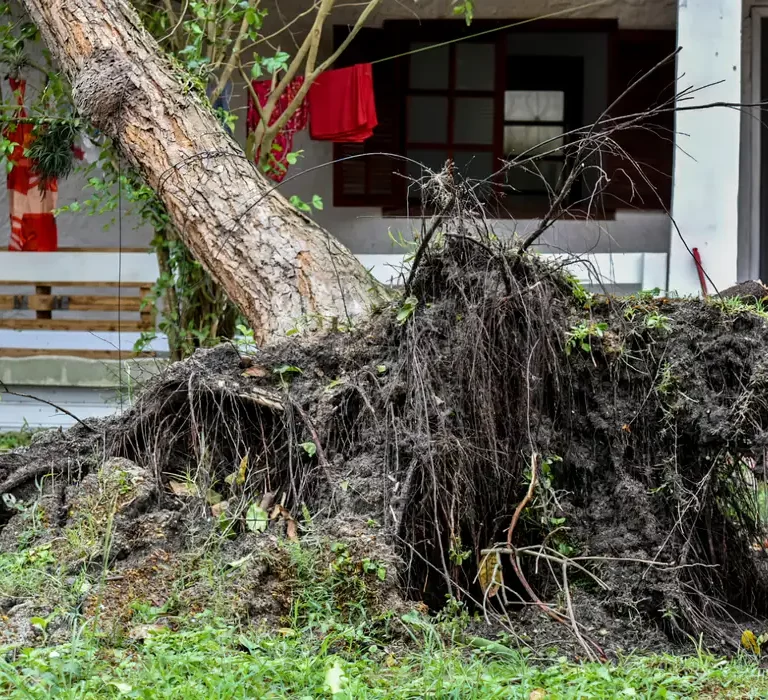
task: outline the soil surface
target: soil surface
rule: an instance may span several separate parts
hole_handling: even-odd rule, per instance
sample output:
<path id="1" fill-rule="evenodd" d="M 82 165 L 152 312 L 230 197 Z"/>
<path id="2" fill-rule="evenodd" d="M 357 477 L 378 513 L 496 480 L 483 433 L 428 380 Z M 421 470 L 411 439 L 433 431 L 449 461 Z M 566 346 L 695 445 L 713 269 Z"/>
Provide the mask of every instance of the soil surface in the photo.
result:
<path id="1" fill-rule="evenodd" d="M 305 331 L 298 337 L 247 356 L 230 344 L 202 351 L 153 380 L 131 409 L 105 421 L 86 421 L 65 433 L 40 434 L 29 448 L 0 455 L 0 493 L 10 494 L 0 511 L 0 553 L 50 552 L 50 571 L 65 571 L 68 595 L 2 598 L 0 643 L 32 644 L 42 636 L 30 619 L 56 615 L 45 631 L 47 640 L 67 633 L 61 610 L 98 619 L 101 628 L 141 636 L 141 605 L 169 611 L 167 625 L 175 613 L 218 607 L 246 624 L 280 626 L 296 595 L 298 547 L 369 580 L 375 609 L 397 611 L 419 603 L 437 611 L 449 595 L 464 601 L 492 629 L 504 629 L 532 647 L 554 647 L 584 658 L 604 658 L 620 650 L 676 648 L 702 636 L 711 649 L 735 651 L 745 627 L 761 633 L 768 614 L 768 561 L 765 552 L 766 492 L 762 477 L 768 422 L 768 325 L 758 299 L 743 294 L 710 301 L 596 297 L 536 258 L 521 260 L 494 246 L 457 239 L 423 260 L 404 304 L 382 309 L 353 331 Z"/>

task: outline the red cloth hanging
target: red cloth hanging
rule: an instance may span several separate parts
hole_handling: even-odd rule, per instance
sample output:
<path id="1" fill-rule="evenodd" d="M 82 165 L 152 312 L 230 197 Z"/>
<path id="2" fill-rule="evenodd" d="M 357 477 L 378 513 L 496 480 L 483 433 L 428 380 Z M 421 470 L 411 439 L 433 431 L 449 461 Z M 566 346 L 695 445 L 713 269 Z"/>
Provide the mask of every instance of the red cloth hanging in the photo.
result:
<path id="1" fill-rule="evenodd" d="M 272 152 L 268 163 L 270 168 L 266 175 L 276 182 L 281 182 L 287 173 L 288 165 L 287 155 L 293 151 L 293 138 L 295 133 L 306 128 L 308 119 L 308 108 L 305 100 L 287 122 L 274 139 Z M 270 126 L 275 123 L 286 110 L 300 90 L 304 82 L 304 78 L 300 76 L 292 80 L 278 100 L 269 122 Z M 252 82 L 253 88 L 259 99 L 259 103 L 263 108 L 269 99 L 272 89 L 272 82 L 268 80 Z M 260 121 L 259 113 L 253 101 L 253 95 L 249 92 L 247 118 L 247 134 L 252 133 L 257 127 Z M 260 154 L 257 150 L 255 162 L 259 161 Z"/>
<path id="2" fill-rule="evenodd" d="M 55 178 L 42 183 L 39 175 L 35 174 L 32 162 L 24 155 L 27 148 L 31 145 L 33 124 L 21 122 L 6 128 L 4 133 L 5 137 L 17 144 L 9 159 L 13 166 L 7 177 L 11 226 L 9 251 L 56 251 L 58 246 L 56 221 L 53 212 L 57 205 L 58 187 Z M 26 81 L 9 79 L 11 89 L 16 93 L 19 107 L 16 116 L 21 119 L 27 119 L 27 114 L 24 104 Z"/>
<path id="3" fill-rule="evenodd" d="M 358 64 L 350 67 L 325 72 L 317 78 L 310 89 L 309 101 L 310 109 L 310 134 L 313 139 L 337 142 L 362 142 L 371 137 L 378 123 L 376 113 L 372 68 L 371 64 Z"/>

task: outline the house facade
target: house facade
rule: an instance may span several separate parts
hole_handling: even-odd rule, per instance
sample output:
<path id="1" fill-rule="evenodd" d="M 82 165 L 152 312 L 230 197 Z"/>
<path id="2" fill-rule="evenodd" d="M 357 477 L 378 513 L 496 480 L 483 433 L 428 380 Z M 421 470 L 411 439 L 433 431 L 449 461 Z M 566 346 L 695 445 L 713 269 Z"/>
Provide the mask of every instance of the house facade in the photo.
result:
<path id="1" fill-rule="evenodd" d="M 487 182 L 488 212 L 497 235 L 524 235 L 534 229 L 548 202 L 547 186 L 553 186 L 566 163 L 556 147 L 539 162 L 540 177 L 521 172 L 498 173 L 501 162 L 544 141 L 557 144 L 568 132 L 597 120 L 608 108 L 612 117 L 637 113 L 683 92 L 677 110 L 655 114 L 649 129 L 637 129 L 622 136 L 620 147 L 640 165 L 643 175 L 627 175 L 615 162 L 603 197 L 555 224 L 536 245 L 540 253 L 586 255 L 600 268 L 600 281 L 618 292 L 657 287 L 670 293 L 698 294 L 703 284 L 691 251 L 697 249 L 710 292 L 748 278 L 768 278 L 768 145 L 759 106 L 768 96 L 768 0 L 477 0 L 471 27 L 455 17 L 451 0 L 384 1 L 338 64 L 372 63 L 379 125 L 370 139 L 361 145 L 313 141 L 306 130 L 295 135 L 294 149 L 303 153 L 280 188 L 284 195 L 321 196 L 325 205 L 315 218 L 368 264 L 380 266 L 402 254 L 392 238 L 409 238 L 421 227 L 421 198 L 416 183 L 451 160 L 464 177 Z M 103 372 L 116 348 L 127 349 L 141 319 L 136 306 L 134 317 L 106 312 L 98 329 L 68 339 L 74 359 L 55 365 L 49 356 L 62 346 L 63 325 L 50 329 L 51 312 L 0 307 L 0 373 L 6 384 L 59 390 L 72 386 L 113 392 L 119 371 Z M 137 290 L 149 282 L 154 269 L 147 253 L 152 234 L 125 210 L 119 221 L 68 213 L 58 219 L 60 253 L 0 253 L 0 283 L 30 282 L 43 289 L 66 269 L 70 294 L 92 292 L 87 281 L 135 273 Z M 360 8 L 339 8 L 323 35 L 323 51 L 329 53 L 346 35 Z M 232 108 L 239 117 L 236 138 L 245 143 L 246 86 L 234 84 Z M 85 181 L 75 176 L 60 184 L 59 205 L 83 198 Z M 0 187 L 0 249 L 6 248 L 10 236 L 7 193 Z M 298 13 L 304 5 L 288 0 L 268 20 L 275 22 Z M 626 87 L 679 48 L 681 52 L 624 95 Z M 99 364 L 98 379 L 88 379 L 87 363 Z M 21 331 L 7 320 L 28 319 Z M 70 306 L 53 317 L 77 313 Z M 580 185 L 586 193 L 593 184 L 586 179 Z M 109 330 L 119 320 L 121 331 Z"/>

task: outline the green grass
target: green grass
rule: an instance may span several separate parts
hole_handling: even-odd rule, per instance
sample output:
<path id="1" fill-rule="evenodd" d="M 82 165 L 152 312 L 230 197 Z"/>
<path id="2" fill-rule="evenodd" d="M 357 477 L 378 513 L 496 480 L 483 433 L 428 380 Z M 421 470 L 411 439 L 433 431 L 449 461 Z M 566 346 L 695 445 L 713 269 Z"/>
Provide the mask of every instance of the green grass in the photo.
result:
<path id="1" fill-rule="evenodd" d="M 299 543 L 283 542 L 268 554 L 270 567 L 280 577 L 282 592 L 291 597 L 279 630 L 235 625 L 235 600 L 255 585 L 249 558 L 227 563 L 214 545 L 189 563 L 179 559 L 177 575 L 168 591 L 169 603 L 158 608 L 147 600 L 128 599 L 134 613 L 124 626 L 103 624 L 108 608 L 105 595 L 92 618 L 82 613 L 83 592 L 99 589 L 107 572 L 73 575 L 68 556 L 81 550 L 67 535 L 42 543 L 37 536 L 45 531 L 44 517 L 36 505 L 18 505 L 25 517 L 17 551 L 0 554 L 0 596 L 41 605 L 53 611 L 46 619 L 32 618 L 40 633 L 37 648 L 0 647 L 0 697 L 17 699 L 175 698 L 186 700 L 278 698 L 395 699 L 426 698 L 551 700 L 562 698 L 768 698 L 768 679 L 749 655 L 731 661 L 702 654 L 692 656 L 628 656 L 616 664 L 579 664 L 556 658 L 538 659 L 515 649 L 503 639 L 489 641 L 469 636 L 471 616 L 455 601 L 436 617 L 386 608 L 387 565 L 349 543 L 330 541 L 310 530 Z M 51 640 L 62 619 L 72 631 L 70 642 L 53 646 Z M 195 608 L 208 611 L 194 616 L 180 595 L 192 586 L 196 591 Z M 7 620 L 0 615 L 0 637 Z M 146 639 L 136 642 L 139 627 Z"/>
<path id="2" fill-rule="evenodd" d="M 87 635 L 65 646 L 20 651 L 15 661 L 0 661 L 0 693 L 7 698 L 175 698 L 192 699 L 281 698 L 533 698 L 765 698 L 768 694 L 768 681 L 755 665 L 745 660 L 725 661 L 706 656 L 682 658 L 668 656 L 630 657 L 616 665 L 576 664 L 557 661 L 542 665 L 529 662 L 514 650 L 498 646 L 493 654 L 458 644 L 446 646 L 433 635 L 422 636 L 422 650 L 393 650 L 358 636 L 354 628 L 341 628 L 324 635 L 291 631 L 245 635 L 205 615 L 187 621 L 179 631 L 158 631 L 141 644 L 119 648 L 103 645 Z M 335 675 L 340 691 L 332 695 L 329 683 Z"/>
<path id="3" fill-rule="evenodd" d="M 20 447 L 25 447 L 29 445 L 34 431 L 27 429 L 22 429 L 21 431 L 13 432 L 0 432 L 0 453 Z"/>

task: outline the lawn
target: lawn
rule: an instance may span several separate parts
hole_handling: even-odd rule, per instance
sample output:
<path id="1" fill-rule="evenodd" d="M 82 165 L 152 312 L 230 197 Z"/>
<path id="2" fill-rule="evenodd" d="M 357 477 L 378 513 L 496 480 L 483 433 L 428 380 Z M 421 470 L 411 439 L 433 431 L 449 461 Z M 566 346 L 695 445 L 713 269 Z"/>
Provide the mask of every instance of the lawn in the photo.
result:
<path id="1" fill-rule="evenodd" d="M 203 614 L 185 621 L 175 630 L 159 629 L 141 642 L 112 644 L 91 635 L 86 628 L 67 645 L 16 650 L 16 659 L 0 661 L 0 688 L 4 698 L 177 698 L 187 700 L 246 698 L 521 698 L 531 700 L 571 698 L 768 698 L 768 679 L 748 658 L 728 661 L 705 655 L 686 657 L 660 656 L 630 656 L 615 664 L 576 664 L 559 658 L 544 662 L 526 658 L 508 646 L 496 643 L 489 649 L 477 649 L 478 640 L 448 643 L 433 624 L 414 615 L 404 621 L 418 642 L 392 649 L 360 628 L 329 625 L 328 629 L 296 630 L 289 628 L 269 633 L 239 633 L 231 626 Z"/>

